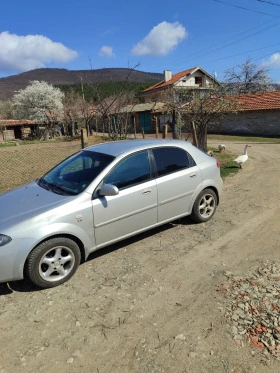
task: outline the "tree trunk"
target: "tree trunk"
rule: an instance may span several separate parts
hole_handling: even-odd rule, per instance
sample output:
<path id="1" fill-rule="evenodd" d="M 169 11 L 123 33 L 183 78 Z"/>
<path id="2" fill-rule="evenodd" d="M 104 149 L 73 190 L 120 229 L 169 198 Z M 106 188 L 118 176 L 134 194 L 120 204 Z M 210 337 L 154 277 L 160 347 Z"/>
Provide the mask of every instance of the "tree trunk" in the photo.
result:
<path id="1" fill-rule="evenodd" d="M 50 135 L 49 127 L 47 127 L 49 126 L 45 127 L 45 135 L 44 133 L 45 141 L 48 142 L 49 141 Z"/>
<path id="2" fill-rule="evenodd" d="M 180 137 L 178 131 L 176 117 L 176 112 L 174 109 L 172 112 L 172 121 L 171 125 L 172 131 L 173 139 L 180 139 Z"/>
<path id="3" fill-rule="evenodd" d="M 207 125 L 203 124 L 201 124 L 195 126 L 197 138 L 197 147 L 206 152 L 207 150 Z"/>
<path id="4" fill-rule="evenodd" d="M 85 130 L 81 129 L 81 146 L 83 150 L 85 147 L 84 135 L 84 131 Z"/>
<path id="5" fill-rule="evenodd" d="M 89 121 L 86 121 L 86 131 L 87 137 L 90 136 L 91 133 L 90 129 L 90 125 Z"/>
<path id="6" fill-rule="evenodd" d="M 75 136 L 75 123 L 73 120 L 71 123 L 71 132 L 70 136 L 73 137 Z"/>

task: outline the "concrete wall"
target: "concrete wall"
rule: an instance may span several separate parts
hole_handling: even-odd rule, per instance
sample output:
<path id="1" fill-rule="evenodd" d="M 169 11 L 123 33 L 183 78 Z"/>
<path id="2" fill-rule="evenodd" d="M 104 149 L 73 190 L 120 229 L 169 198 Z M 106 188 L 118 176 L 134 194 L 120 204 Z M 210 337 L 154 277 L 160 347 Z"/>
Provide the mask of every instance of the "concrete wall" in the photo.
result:
<path id="1" fill-rule="evenodd" d="M 280 137 L 280 110 L 261 110 L 263 111 L 247 112 L 240 112 L 236 114 L 231 114 L 221 119 L 220 123 L 213 123 L 209 125 L 208 129 L 208 133 L 212 133 L 244 135 L 259 136 L 276 137 Z"/>

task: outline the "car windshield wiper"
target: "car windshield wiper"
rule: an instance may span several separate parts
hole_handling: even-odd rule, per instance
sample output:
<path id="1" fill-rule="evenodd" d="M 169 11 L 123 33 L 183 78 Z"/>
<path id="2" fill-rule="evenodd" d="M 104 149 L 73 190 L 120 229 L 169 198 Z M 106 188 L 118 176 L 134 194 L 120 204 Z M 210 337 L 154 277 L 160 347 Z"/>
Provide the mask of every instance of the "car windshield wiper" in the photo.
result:
<path id="1" fill-rule="evenodd" d="M 49 191 L 50 189 L 51 191 L 51 187 L 47 181 L 45 181 L 42 177 L 38 179 L 38 185 L 43 188 Z"/>
<path id="2" fill-rule="evenodd" d="M 65 189 L 61 186 L 54 183 L 50 183 L 45 180 L 46 179 L 40 178 L 38 182 L 39 186 L 40 186 L 49 191 L 54 191 L 52 192 L 57 193 L 63 195 L 76 195 L 77 193 L 70 190 L 67 190 Z"/>
<path id="3" fill-rule="evenodd" d="M 52 191 L 56 192 L 54 193 L 63 194 L 68 194 L 70 193 L 65 190 L 65 189 L 58 185 L 54 183 L 49 183 L 50 186 Z"/>

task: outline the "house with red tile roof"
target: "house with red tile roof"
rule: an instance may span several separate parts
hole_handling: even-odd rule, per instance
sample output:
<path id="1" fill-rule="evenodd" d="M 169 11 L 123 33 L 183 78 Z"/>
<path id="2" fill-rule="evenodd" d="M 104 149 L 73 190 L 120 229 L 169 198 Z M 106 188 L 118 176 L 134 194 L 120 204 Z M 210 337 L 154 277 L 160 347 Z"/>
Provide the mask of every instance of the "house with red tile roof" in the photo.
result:
<path id="1" fill-rule="evenodd" d="M 280 137 L 280 90 L 276 90 L 271 92 L 265 92 L 253 94 L 247 94 L 239 96 L 232 96 L 232 100 L 236 100 L 239 106 L 237 113 L 229 114 L 223 118 L 221 122 L 219 123 L 209 125 L 208 132 L 209 133 L 234 134 L 239 135 L 263 136 L 274 137 Z"/>
<path id="2" fill-rule="evenodd" d="M 139 96 L 143 99 L 144 102 L 162 101 L 162 97 L 171 89 L 178 89 L 181 93 L 183 89 L 192 89 L 203 90 L 220 84 L 217 80 L 201 68 L 199 66 L 192 68 L 175 74 L 173 75 L 171 70 L 164 70 L 164 79 L 161 81 L 147 88 L 141 92 Z"/>

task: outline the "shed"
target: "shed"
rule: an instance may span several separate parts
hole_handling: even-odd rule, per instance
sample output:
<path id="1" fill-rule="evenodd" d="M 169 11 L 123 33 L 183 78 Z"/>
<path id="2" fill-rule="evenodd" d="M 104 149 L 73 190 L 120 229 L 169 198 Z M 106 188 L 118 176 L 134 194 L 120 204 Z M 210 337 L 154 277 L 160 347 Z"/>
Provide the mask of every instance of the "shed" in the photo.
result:
<path id="1" fill-rule="evenodd" d="M 0 141 L 8 141 L 18 139 L 23 139 L 28 137 L 31 133 L 35 126 L 35 121 L 29 120 L 11 120 L 3 119 L 5 120 L 0 120 Z"/>
<path id="2" fill-rule="evenodd" d="M 134 123 L 136 130 L 141 131 L 143 130 L 146 133 L 155 133 L 157 124 L 160 131 L 164 125 L 169 123 L 167 122 L 172 119 L 171 115 L 166 113 L 167 109 L 167 104 L 163 102 L 151 102 L 149 103 L 141 103 L 133 105 L 128 105 L 122 108 L 120 112 L 124 113 L 128 113 L 131 115 L 131 119 Z"/>

